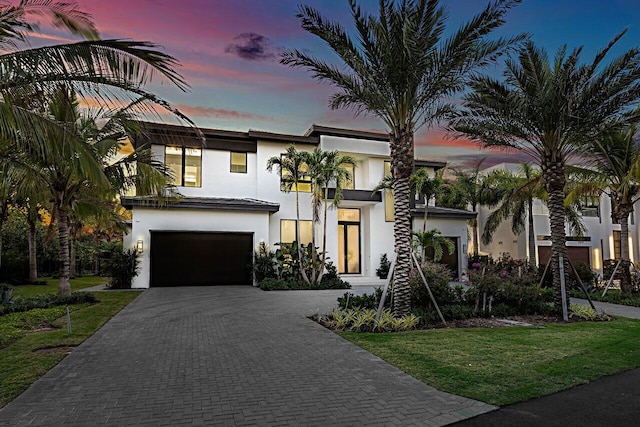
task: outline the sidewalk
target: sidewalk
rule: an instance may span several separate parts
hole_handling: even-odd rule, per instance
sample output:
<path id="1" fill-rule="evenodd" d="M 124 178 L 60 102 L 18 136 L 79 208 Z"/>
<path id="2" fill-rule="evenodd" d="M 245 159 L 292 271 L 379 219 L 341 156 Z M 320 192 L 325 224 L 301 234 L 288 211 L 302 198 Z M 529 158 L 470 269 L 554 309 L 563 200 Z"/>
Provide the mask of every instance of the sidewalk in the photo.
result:
<path id="1" fill-rule="evenodd" d="M 616 316 L 625 317 L 635 319 L 640 319 L 640 307 L 636 307 L 628 306 L 597 301 L 593 301 L 596 308 L 598 312 L 603 312 L 609 315 Z M 588 306 L 589 304 L 588 300 L 584 299 L 576 298 L 571 298 L 571 302 L 574 303 Z"/>

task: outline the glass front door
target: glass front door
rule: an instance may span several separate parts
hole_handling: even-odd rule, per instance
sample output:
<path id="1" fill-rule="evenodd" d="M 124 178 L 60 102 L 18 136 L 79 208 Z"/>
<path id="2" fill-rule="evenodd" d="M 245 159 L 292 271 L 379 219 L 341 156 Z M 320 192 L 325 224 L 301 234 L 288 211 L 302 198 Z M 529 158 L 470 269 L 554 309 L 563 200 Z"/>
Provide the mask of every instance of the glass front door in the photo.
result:
<path id="1" fill-rule="evenodd" d="M 342 274 L 357 274 L 361 272 L 360 263 L 360 209 L 338 209 L 338 272 Z"/>

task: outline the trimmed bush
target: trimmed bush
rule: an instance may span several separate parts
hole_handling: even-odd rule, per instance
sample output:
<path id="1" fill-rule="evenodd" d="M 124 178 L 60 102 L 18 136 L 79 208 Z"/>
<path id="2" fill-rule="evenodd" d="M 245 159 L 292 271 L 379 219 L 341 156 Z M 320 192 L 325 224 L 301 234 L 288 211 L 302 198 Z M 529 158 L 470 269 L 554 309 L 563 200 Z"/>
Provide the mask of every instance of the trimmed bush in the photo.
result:
<path id="1" fill-rule="evenodd" d="M 67 296 L 61 296 L 53 294 L 46 294 L 28 297 L 14 297 L 9 304 L 0 305 L 0 315 L 4 315 L 10 313 L 23 312 L 36 309 L 48 308 L 58 306 L 80 304 L 88 303 L 92 304 L 97 302 L 96 296 L 88 292 L 75 292 Z"/>
<path id="2" fill-rule="evenodd" d="M 130 289 L 131 287 L 133 278 L 138 274 L 138 269 L 140 262 L 138 253 L 133 249 L 124 250 L 120 247 L 113 251 L 112 251 L 107 259 L 106 270 L 107 274 L 111 279 L 107 286 L 109 289 Z"/>
<path id="3" fill-rule="evenodd" d="M 323 281 L 310 284 L 301 279 L 287 279 L 267 278 L 257 284 L 259 288 L 266 291 L 279 290 L 316 290 L 339 289 L 350 289 L 351 287 L 349 283 L 338 278 L 332 278 L 326 279 L 323 277 Z"/>

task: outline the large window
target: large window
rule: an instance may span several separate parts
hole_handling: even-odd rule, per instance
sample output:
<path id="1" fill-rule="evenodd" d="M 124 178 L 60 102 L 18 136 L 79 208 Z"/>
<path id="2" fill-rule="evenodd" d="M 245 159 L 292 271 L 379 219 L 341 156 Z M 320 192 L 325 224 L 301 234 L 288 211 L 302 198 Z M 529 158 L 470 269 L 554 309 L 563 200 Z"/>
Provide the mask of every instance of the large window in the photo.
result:
<path id="1" fill-rule="evenodd" d="M 301 166 L 302 175 L 299 179 L 297 184 L 291 184 L 291 173 L 287 170 L 281 168 L 281 191 L 287 191 L 290 187 L 290 191 L 296 191 L 296 187 L 299 192 L 311 192 L 311 180 L 310 176 L 304 174 L 308 171 L 308 167 L 304 162 Z M 285 154 L 280 157 L 284 158 Z"/>
<path id="2" fill-rule="evenodd" d="M 600 201 L 600 196 L 584 196 L 580 198 L 580 207 L 582 215 L 588 217 L 599 217 L 600 215 L 599 211 Z"/>
<path id="3" fill-rule="evenodd" d="M 340 167 L 341 167 L 348 171 L 349 177 L 349 178 L 343 180 L 341 184 L 342 184 L 342 189 L 347 189 L 351 190 L 355 189 L 355 166 L 352 164 L 341 164 Z"/>
<path id="4" fill-rule="evenodd" d="M 395 220 L 394 200 L 393 189 L 385 189 L 384 192 L 385 220 L 390 222 Z M 390 161 L 384 161 L 384 178 L 392 176 L 391 165 Z"/>
<path id="5" fill-rule="evenodd" d="M 614 259 L 618 260 L 621 259 L 621 232 L 614 229 L 613 234 L 614 258 Z"/>
<path id="6" fill-rule="evenodd" d="M 177 186 L 194 187 L 201 187 L 201 177 L 202 149 L 166 146 L 165 149 L 165 165 L 173 172 L 173 184 Z"/>
<path id="7" fill-rule="evenodd" d="M 247 173 L 247 153 L 237 152 L 230 152 L 230 172 L 235 173 Z"/>
<path id="8" fill-rule="evenodd" d="M 296 241 L 296 220 L 286 220 L 282 219 L 280 223 L 281 224 L 280 237 L 280 243 L 291 243 Z M 300 220 L 300 242 L 302 245 L 306 245 L 312 242 L 312 234 L 313 232 L 312 221 L 308 220 Z"/>

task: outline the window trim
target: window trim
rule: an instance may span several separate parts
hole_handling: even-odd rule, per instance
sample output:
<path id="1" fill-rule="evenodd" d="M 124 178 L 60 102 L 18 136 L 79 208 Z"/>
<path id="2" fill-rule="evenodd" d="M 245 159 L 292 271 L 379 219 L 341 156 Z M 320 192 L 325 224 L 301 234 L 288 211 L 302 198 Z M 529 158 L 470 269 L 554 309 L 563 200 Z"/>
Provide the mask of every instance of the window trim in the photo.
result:
<path id="1" fill-rule="evenodd" d="M 248 172 L 248 156 L 246 152 L 240 152 L 230 151 L 230 173 L 236 173 L 247 174 Z M 234 165 L 233 162 L 233 155 L 235 154 L 244 155 L 244 171 L 238 170 L 233 170 Z"/>

